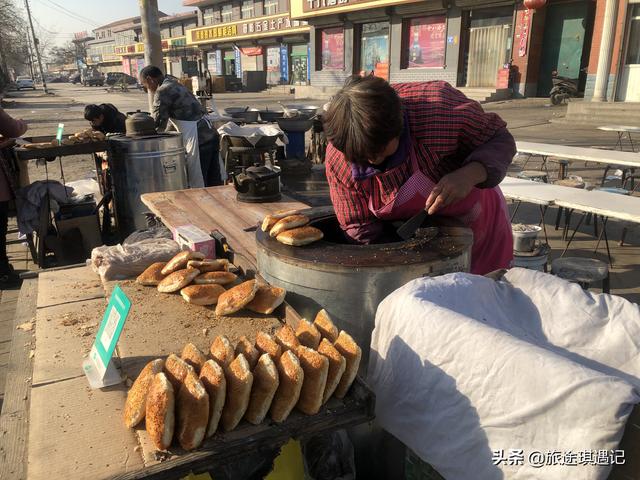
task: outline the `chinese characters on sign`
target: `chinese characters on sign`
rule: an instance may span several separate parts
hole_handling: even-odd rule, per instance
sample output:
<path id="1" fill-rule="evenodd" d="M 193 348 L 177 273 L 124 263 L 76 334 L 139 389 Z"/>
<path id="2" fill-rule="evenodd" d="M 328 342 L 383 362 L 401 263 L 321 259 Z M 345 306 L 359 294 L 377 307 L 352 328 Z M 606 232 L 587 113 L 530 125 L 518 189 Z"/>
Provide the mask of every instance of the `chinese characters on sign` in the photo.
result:
<path id="1" fill-rule="evenodd" d="M 281 31 L 299 27 L 306 25 L 306 22 L 302 22 L 297 20 L 291 20 L 287 14 L 283 16 L 239 22 L 234 24 L 223 25 L 201 28 L 190 31 L 191 38 L 191 42 L 199 42 L 230 38 L 240 36 L 250 35 Z"/>
<path id="2" fill-rule="evenodd" d="M 409 49 L 408 56 L 408 68 L 427 68 L 440 67 L 444 66 L 445 59 L 446 39 L 446 20 L 444 15 L 437 16 L 418 18 L 410 20 L 408 34 L 409 36 L 407 44 Z"/>
<path id="3" fill-rule="evenodd" d="M 525 57 L 527 50 L 528 37 L 530 20 L 530 9 L 525 9 L 522 16 L 522 20 L 520 26 L 520 34 L 518 54 L 519 57 Z"/>
<path id="4" fill-rule="evenodd" d="M 495 465 L 519 466 L 527 464 L 535 468 L 540 468 L 544 466 L 560 466 L 596 465 L 600 466 L 621 465 L 625 463 L 625 450 L 597 450 L 569 451 L 551 450 L 543 451 L 533 450 L 527 454 L 521 449 L 510 449 L 508 450 L 494 450 L 492 453 L 492 463 Z"/>
<path id="5" fill-rule="evenodd" d="M 349 5 L 354 4 L 368 2 L 372 0 L 304 0 L 302 6 L 303 4 L 303 11 L 306 12 L 336 7 Z"/>

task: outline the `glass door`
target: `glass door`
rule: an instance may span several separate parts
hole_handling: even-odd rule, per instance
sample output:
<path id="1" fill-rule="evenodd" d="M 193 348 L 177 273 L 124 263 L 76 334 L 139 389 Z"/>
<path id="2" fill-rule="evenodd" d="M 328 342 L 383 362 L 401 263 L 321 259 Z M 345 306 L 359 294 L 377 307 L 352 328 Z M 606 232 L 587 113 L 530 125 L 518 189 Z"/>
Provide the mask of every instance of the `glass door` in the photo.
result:
<path id="1" fill-rule="evenodd" d="M 633 102 L 640 102 L 640 3 L 629 4 L 629 13 L 626 45 L 624 59 L 624 65 L 621 73 L 620 84 L 618 91 L 617 100 Z"/>

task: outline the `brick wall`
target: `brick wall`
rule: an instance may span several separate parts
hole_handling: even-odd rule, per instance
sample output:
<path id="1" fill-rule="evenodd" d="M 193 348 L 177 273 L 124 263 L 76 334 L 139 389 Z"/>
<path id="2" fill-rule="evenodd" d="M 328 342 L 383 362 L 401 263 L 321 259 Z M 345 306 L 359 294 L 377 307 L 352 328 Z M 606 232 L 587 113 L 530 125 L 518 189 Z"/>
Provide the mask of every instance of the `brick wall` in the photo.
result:
<path id="1" fill-rule="evenodd" d="M 517 8 L 517 12 L 513 44 L 512 63 L 514 70 L 513 87 L 514 96 L 536 96 L 537 92 L 537 82 L 539 74 L 545 23 L 546 12 L 546 8 L 530 11 L 529 30 L 526 54 L 522 57 L 519 56 L 520 36 L 522 33 L 522 24 L 525 10 L 523 5 L 519 4 Z"/>

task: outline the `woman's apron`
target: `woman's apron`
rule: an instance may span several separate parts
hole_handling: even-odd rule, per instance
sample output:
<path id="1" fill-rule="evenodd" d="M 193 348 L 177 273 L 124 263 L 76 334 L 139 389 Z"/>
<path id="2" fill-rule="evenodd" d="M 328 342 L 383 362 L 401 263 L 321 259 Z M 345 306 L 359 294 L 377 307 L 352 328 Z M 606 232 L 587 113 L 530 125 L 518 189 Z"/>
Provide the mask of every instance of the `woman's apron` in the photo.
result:
<path id="1" fill-rule="evenodd" d="M 513 243 L 511 227 L 505 199 L 498 187 L 483 189 L 474 187 L 466 198 L 439 210 L 437 214 L 442 216 L 455 217 L 472 230 L 474 236 L 471 260 L 471 273 L 483 275 L 497 269 L 510 268 L 513 257 Z M 436 184 L 420 170 L 415 148 L 410 148 L 411 175 L 385 206 L 377 209 L 373 207 L 372 196 L 369 200 L 369 208 L 378 219 L 390 221 L 406 220 L 424 209 L 426 200 Z"/>
<path id="2" fill-rule="evenodd" d="M 171 118 L 168 120 L 173 124 L 177 131 L 181 133 L 186 153 L 186 158 L 188 182 L 190 188 L 201 188 L 205 186 L 202 173 L 202 169 L 200 161 L 198 135 L 198 121 L 188 121 Z"/>

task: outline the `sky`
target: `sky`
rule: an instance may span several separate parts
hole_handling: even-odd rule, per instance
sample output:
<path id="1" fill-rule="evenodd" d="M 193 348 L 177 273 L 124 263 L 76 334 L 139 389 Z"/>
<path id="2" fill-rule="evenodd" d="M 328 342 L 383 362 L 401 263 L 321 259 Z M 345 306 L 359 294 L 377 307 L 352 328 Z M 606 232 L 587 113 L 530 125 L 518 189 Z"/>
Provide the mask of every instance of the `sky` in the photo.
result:
<path id="1" fill-rule="evenodd" d="M 40 29 L 48 36 L 53 44 L 62 45 L 73 39 L 73 33 L 85 31 L 90 34 L 93 28 L 124 18 L 133 17 L 139 15 L 139 7 L 138 0 L 29 0 L 32 15 L 36 32 Z M 159 9 L 167 14 L 171 14 L 193 10 L 195 7 L 182 7 L 182 0 L 158 0 Z M 14 0 L 17 5 L 23 6 L 23 0 Z"/>

